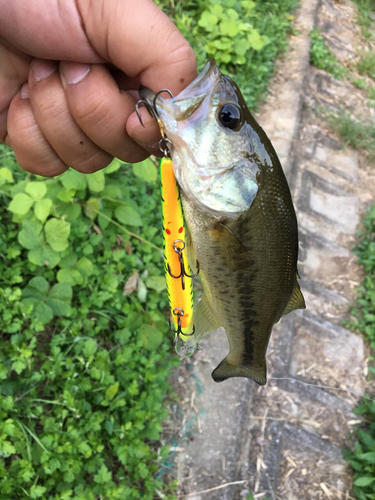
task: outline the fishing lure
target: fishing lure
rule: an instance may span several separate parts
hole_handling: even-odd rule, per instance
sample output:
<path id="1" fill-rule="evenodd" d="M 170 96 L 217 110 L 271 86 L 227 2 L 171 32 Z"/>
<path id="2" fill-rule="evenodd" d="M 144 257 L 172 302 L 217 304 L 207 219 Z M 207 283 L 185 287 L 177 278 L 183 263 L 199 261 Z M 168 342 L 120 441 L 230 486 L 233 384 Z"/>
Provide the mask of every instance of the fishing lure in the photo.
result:
<path id="1" fill-rule="evenodd" d="M 195 275 L 191 274 L 190 268 L 185 250 L 185 229 L 178 185 L 173 172 L 172 161 L 167 158 L 163 158 L 160 165 L 161 179 L 161 189 L 164 245 L 164 258 L 167 288 L 177 344 L 178 344 L 178 337 L 185 341 L 190 336 L 194 334 L 193 313 L 193 300 L 192 279 Z"/>
<path id="2" fill-rule="evenodd" d="M 159 143 L 159 149 L 165 155 L 160 164 L 163 227 L 164 259 L 167 288 L 175 335 L 175 348 L 178 354 L 189 357 L 198 347 L 196 343 L 191 346 L 183 346 L 185 342 L 194 336 L 195 330 L 193 319 L 193 301 L 192 278 L 199 274 L 199 262 L 196 260 L 197 274 L 191 274 L 189 263 L 186 254 L 186 240 L 184 220 L 178 185 L 173 170 L 172 161 L 168 158 L 172 145 L 165 135 L 164 126 L 160 120 L 156 107 L 156 99 L 161 93 L 166 92 L 173 98 L 172 93 L 167 89 L 162 89 L 154 95 L 152 101 L 142 94 L 142 87 L 139 92 L 143 98 L 136 103 L 136 111 L 140 122 L 144 127 L 139 110 L 140 104 L 144 104 L 149 112 L 156 120 L 159 126 L 162 137 Z"/>

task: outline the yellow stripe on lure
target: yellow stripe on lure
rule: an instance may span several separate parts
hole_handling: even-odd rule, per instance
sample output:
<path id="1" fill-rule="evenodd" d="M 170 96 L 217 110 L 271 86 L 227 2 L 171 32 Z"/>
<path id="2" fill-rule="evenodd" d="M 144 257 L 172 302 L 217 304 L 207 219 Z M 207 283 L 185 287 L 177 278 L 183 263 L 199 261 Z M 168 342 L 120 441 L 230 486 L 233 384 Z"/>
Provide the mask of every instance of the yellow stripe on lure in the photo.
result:
<path id="1" fill-rule="evenodd" d="M 177 343 L 178 343 L 178 334 L 183 341 L 187 340 L 194 330 L 193 321 L 193 303 L 192 282 L 190 272 L 190 268 L 185 250 L 185 229 L 183 215 L 178 186 L 173 172 L 172 161 L 167 158 L 163 158 L 160 165 L 161 175 L 161 187 L 163 226 L 164 248 L 164 258 L 167 288 Z"/>

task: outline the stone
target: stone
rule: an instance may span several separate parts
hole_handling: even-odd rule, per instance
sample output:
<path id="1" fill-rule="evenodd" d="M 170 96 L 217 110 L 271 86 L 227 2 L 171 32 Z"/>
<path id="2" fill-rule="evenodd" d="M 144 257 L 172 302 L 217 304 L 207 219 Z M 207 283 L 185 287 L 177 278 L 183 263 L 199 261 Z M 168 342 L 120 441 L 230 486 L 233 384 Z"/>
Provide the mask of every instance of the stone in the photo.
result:
<path id="1" fill-rule="evenodd" d="M 337 397 L 344 399 L 353 394 L 358 397 L 365 391 L 362 377 L 365 360 L 364 343 L 361 337 L 339 326 L 329 322 L 306 311 L 298 319 L 295 329 L 295 335 L 293 342 L 292 359 L 290 365 L 290 375 L 295 378 L 299 377 L 308 382 L 325 386 L 334 387 L 344 390 L 335 391 Z"/>
<path id="2" fill-rule="evenodd" d="M 341 232 L 348 234 L 354 234 L 359 223 L 359 197 L 318 176 L 308 171 L 303 171 L 300 195 L 298 202 L 298 206 L 300 210 L 309 211 L 333 223 L 340 228 Z"/>
<path id="3" fill-rule="evenodd" d="M 303 293 L 308 310 L 313 313 L 318 314 L 333 322 L 338 323 L 344 318 L 348 311 L 350 302 L 344 297 L 338 293 L 318 284 L 316 282 L 309 280 L 301 280 L 300 282 L 302 293 Z"/>
<path id="4" fill-rule="evenodd" d="M 342 247 L 313 234 L 306 232 L 300 233 L 300 256 L 301 264 L 299 264 L 299 271 L 301 276 L 306 279 L 315 281 L 323 285 L 333 280 L 342 272 L 342 268 L 345 267 L 351 256 L 350 252 L 346 248 Z"/>
<path id="5" fill-rule="evenodd" d="M 357 182 L 358 178 L 358 170 L 359 166 L 358 159 L 358 152 L 350 148 L 340 151 L 333 151 L 318 144 L 315 150 L 315 159 L 340 175 L 352 181 Z"/>

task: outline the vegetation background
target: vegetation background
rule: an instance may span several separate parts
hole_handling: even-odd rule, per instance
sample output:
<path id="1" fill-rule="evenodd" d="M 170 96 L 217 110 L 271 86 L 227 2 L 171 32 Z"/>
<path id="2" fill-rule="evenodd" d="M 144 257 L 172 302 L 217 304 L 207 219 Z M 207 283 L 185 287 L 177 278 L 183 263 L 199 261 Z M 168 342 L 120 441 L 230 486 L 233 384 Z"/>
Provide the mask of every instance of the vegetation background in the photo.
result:
<path id="1" fill-rule="evenodd" d="M 176 498 L 174 485 L 163 481 L 164 463 L 170 455 L 170 448 L 160 440 L 163 422 L 168 413 L 168 406 L 176 397 L 171 391 L 168 378 L 179 362 L 173 350 L 168 322 L 168 305 L 163 274 L 161 219 L 160 215 L 158 171 L 154 158 L 132 166 L 116 160 L 104 170 L 86 176 L 72 170 L 55 179 L 47 179 L 21 171 L 10 148 L 0 144 L 0 498 L 4 500 L 35 499 L 76 500 Z M 214 57 L 223 71 L 234 78 L 242 90 L 252 111 L 264 96 L 276 61 L 285 50 L 292 30 L 293 12 L 298 0 L 156 0 L 157 4 L 171 17 L 196 51 L 200 70 L 208 57 Z M 373 242 L 371 221 L 368 238 Z"/>

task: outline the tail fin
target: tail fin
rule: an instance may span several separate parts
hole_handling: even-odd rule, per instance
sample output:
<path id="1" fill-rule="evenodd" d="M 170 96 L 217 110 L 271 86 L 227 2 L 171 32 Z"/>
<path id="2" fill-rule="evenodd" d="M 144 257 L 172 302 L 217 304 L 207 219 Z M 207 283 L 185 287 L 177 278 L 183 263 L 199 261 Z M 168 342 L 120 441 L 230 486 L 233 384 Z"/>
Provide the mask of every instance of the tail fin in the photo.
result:
<path id="1" fill-rule="evenodd" d="M 215 382 L 221 382 L 229 378 L 234 377 L 242 377 L 249 378 L 253 380 L 260 385 L 265 385 L 267 378 L 266 363 L 264 361 L 262 366 L 258 367 L 239 365 L 234 365 L 229 363 L 226 357 L 217 367 L 212 373 L 212 377 Z"/>

